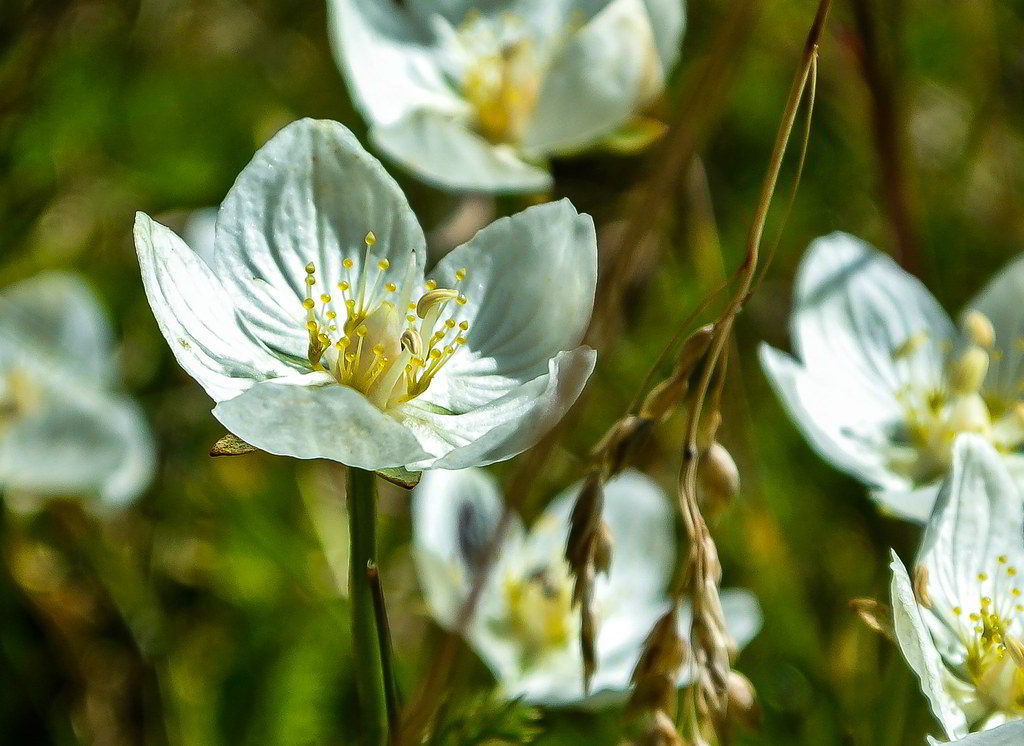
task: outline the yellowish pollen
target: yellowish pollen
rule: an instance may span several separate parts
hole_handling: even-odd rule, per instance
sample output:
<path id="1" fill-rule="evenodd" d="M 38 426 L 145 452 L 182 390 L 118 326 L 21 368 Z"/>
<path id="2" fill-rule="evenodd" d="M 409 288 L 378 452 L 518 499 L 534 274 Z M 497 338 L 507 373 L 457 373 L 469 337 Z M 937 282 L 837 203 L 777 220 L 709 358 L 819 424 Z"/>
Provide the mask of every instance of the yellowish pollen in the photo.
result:
<path id="1" fill-rule="evenodd" d="M 964 318 L 964 326 L 968 336 L 974 344 L 984 348 L 991 348 L 995 340 L 995 335 L 994 328 L 991 321 L 982 313 L 977 310 L 973 309 L 968 311 Z"/>
<path id="2" fill-rule="evenodd" d="M 375 235 L 372 231 L 368 231 L 364 238 L 364 242 L 369 246 L 375 245 L 377 239 Z"/>
<path id="3" fill-rule="evenodd" d="M 378 266 L 381 271 L 386 271 L 390 268 L 390 263 L 388 259 L 384 258 L 378 262 Z"/>
<path id="4" fill-rule="evenodd" d="M 310 310 L 314 308 L 315 304 L 312 298 L 304 299 L 302 304 L 305 309 Z"/>
<path id="5" fill-rule="evenodd" d="M 325 293 L 321 294 L 320 298 L 321 302 L 326 304 L 331 302 L 331 297 L 329 294 Z"/>
<path id="6" fill-rule="evenodd" d="M 388 292 L 392 293 L 396 292 L 397 288 L 397 284 L 393 282 L 389 282 L 386 284 L 386 288 Z"/>
<path id="7" fill-rule="evenodd" d="M 427 291 L 431 291 L 437 289 L 437 283 L 433 279 L 425 281 L 425 287 Z"/>
<path id="8" fill-rule="evenodd" d="M 353 260 L 350 258 L 345 258 L 342 263 L 344 268 L 347 269 L 351 269 L 353 266 Z"/>
<path id="9" fill-rule="evenodd" d="M 464 281 L 467 275 L 467 271 L 465 268 L 461 268 L 456 271 L 455 276 L 457 281 Z"/>

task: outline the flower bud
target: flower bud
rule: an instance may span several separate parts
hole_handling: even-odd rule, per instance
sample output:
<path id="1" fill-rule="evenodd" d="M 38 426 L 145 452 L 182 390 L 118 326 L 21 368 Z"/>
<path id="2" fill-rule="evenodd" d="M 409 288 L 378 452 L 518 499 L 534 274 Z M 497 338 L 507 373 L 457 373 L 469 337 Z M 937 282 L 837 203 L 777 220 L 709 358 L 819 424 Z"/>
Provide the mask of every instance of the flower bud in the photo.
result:
<path id="1" fill-rule="evenodd" d="M 759 728 L 761 720 L 761 712 L 754 687 L 748 679 L 737 671 L 730 670 L 726 678 L 727 710 L 729 717 L 741 723 L 751 729 Z"/>
<path id="2" fill-rule="evenodd" d="M 697 473 L 698 495 L 703 504 L 707 507 L 711 516 L 720 513 L 738 493 L 740 488 L 740 478 L 737 466 L 727 449 L 718 442 L 713 442 L 700 459 Z"/>

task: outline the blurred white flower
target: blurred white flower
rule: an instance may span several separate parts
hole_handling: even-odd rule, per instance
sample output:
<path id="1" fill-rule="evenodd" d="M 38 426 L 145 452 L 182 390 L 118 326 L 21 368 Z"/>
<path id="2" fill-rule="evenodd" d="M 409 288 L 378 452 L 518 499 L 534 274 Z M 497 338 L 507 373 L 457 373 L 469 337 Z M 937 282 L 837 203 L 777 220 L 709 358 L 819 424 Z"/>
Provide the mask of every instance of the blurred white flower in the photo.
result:
<path id="1" fill-rule="evenodd" d="M 507 459 L 535 443 L 575 400 L 593 369 L 595 352 L 579 345 L 590 317 L 596 281 L 596 241 L 591 217 L 578 214 L 567 200 L 540 206 L 493 223 L 443 259 L 424 281 L 425 236 L 399 187 L 347 129 L 335 122 L 303 120 L 286 127 L 261 149 L 240 175 L 219 210 L 212 264 L 205 261 L 173 232 L 140 213 L 134 231 L 144 283 L 154 314 L 179 363 L 217 403 L 213 413 L 230 432 L 263 451 L 300 458 L 327 458 L 360 468 L 460 468 Z"/>
<path id="2" fill-rule="evenodd" d="M 598 664 L 590 697 L 584 697 L 579 639 L 579 610 L 570 610 L 572 584 L 564 557 L 569 517 L 578 486 L 557 497 L 527 533 L 515 516 L 485 586 L 468 633 L 468 640 L 499 681 L 503 696 L 546 705 L 600 704 L 624 695 L 644 640 L 656 620 L 670 608 L 666 589 L 675 561 L 675 544 L 671 503 L 653 481 L 639 472 L 628 471 L 606 483 L 604 516 L 615 542 L 610 572 L 597 578 L 595 597 L 600 622 L 596 642 Z M 427 473 L 413 494 L 414 559 L 424 596 L 434 618 L 443 626 L 452 627 L 504 508 L 496 481 L 481 469 Z M 730 633 L 741 648 L 758 632 L 762 620 L 757 600 L 745 591 L 725 590 L 721 597 Z M 680 614 L 680 633 L 688 636 L 689 608 Z M 680 671 L 679 685 L 689 683 L 690 671 Z"/>
<path id="3" fill-rule="evenodd" d="M 891 591 L 896 635 L 904 656 L 919 678 L 934 713 L 950 739 L 960 738 L 970 731 L 985 730 L 1024 716 L 1024 609 L 1019 572 L 1024 570 L 1024 499 L 1004 463 L 992 446 L 977 435 L 967 434 L 956 438 L 950 475 L 944 483 L 926 528 L 916 562 L 913 582 L 899 557 L 893 551 Z"/>
<path id="4" fill-rule="evenodd" d="M 389 0 L 330 0 L 330 28 L 335 51 L 352 96 L 370 126 L 370 136 L 377 147 L 422 178 L 440 187 L 456 190 L 498 192 L 540 191 L 552 183 L 545 160 L 551 155 L 580 151 L 621 127 L 662 90 L 666 76 L 676 62 L 685 21 L 682 0 L 514 0 L 479 2 L 464 0 L 408 0 L 401 5 Z"/>
<path id="5" fill-rule="evenodd" d="M 962 746 L 1020 746 L 1024 741 L 1024 721 L 1016 721 L 982 732 L 970 734 L 961 739 L 954 741 Z M 939 746 L 944 743 L 929 736 L 928 743 L 932 746 Z"/>
<path id="6" fill-rule="evenodd" d="M 1014 471 L 1024 470 L 1024 256 L 1014 260 L 969 304 L 961 316 L 960 333 L 925 287 L 883 254 L 850 235 L 834 233 L 813 242 L 801 264 L 796 283 L 790 333 L 798 360 L 765 345 L 760 349 L 762 365 L 789 412 L 814 448 L 826 459 L 865 482 L 883 508 L 902 517 L 924 522 L 930 513 L 940 481 L 948 470 L 953 439 L 961 432 L 979 432 L 1001 451 Z"/>
<path id="7" fill-rule="evenodd" d="M 91 493 L 99 495 L 106 505 L 118 505 L 134 499 L 148 484 L 153 472 L 154 448 L 150 431 L 136 403 L 115 391 L 117 378 L 111 329 L 96 297 L 80 279 L 63 273 L 46 273 L 12 286 L 0 293 L 0 488 L 20 490 L 42 496 Z"/>

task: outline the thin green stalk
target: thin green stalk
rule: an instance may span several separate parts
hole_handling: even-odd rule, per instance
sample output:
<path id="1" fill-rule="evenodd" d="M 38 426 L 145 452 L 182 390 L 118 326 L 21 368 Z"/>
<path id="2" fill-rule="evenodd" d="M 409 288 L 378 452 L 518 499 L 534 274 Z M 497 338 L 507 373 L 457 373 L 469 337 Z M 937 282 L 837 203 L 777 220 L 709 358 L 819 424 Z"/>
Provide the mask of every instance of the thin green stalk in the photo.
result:
<path id="1" fill-rule="evenodd" d="M 383 666 L 371 580 L 367 570 L 376 565 L 376 497 L 375 476 L 372 472 L 350 467 L 348 471 L 348 499 L 351 559 L 350 564 L 350 591 L 353 651 L 357 689 L 361 711 L 360 719 L 363 741 L 368 746 L 385 746 L 388 741 L 388 718 Z"/>

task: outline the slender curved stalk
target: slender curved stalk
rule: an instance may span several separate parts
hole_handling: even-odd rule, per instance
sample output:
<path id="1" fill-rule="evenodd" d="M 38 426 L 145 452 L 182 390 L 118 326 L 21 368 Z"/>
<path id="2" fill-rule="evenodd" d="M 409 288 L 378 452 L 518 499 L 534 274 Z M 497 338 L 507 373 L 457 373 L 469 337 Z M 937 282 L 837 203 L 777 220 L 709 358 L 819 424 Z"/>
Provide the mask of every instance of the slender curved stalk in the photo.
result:
<path id="1" fill-rule="evenodd" d="M 350 576 L 350 590 L 353 654 L 355 665 L 355 675 L 361 712 L 360 717 L 362 739 L 366 746 L 385 746 L 388 742 L 388 717 L 384 678 L 384 669 L 378 631 L 373 589 L 368 569 L 376 566 L 376 497 L 375 476 L 372 472 L 350 467 L 348 471 L 348 504 L 351 545 Z"/>

